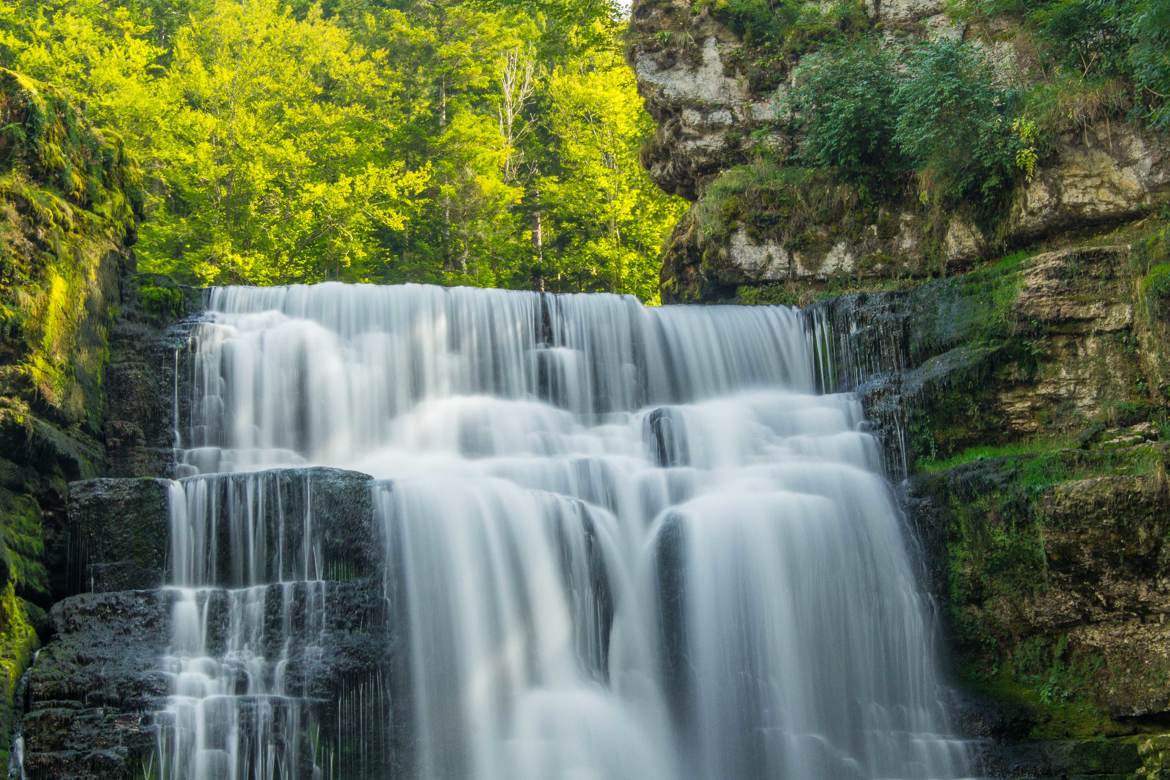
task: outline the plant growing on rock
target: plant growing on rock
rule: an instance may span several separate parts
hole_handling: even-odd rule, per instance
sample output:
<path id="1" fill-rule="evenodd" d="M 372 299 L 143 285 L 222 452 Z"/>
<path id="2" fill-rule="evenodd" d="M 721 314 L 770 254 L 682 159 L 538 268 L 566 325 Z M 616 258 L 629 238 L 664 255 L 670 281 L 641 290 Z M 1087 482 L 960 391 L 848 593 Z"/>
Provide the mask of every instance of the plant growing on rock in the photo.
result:
<path id="1" fill-rule="evenodd" d="M 833 169 L 842 180 L 865 186 L 871 193 L 898 186 L 907 168 L 901 150 L 895 142 L 896 116 L 894 102 L 897 80 L 893 57 L 873 41 L 858 45 L 845 45 L 826 48 L 802 60 L 795 73 L 796 86 L 789 95 L 787 107 L 797 116 L 797 125 L 804 131 L 797 155 L 805 165 Z"/>
<path id="2" fill-rule="evenodd" d="M 941 40 L 921 46 L 911 54 L 906 76 L 894 92 L 898 111 L 894 139 L 917 173 L 922 201 L 946 208 L 973 201 L 983 213 L 994 209 L 1015 176 L 1016 144 L 1009 107 L 1011 95 L 995 84 L 990 66 L 974 46 L 960 41 Z"/>
<path id="3" fill-rule="evenodd" d="M 1170 129 L 1170 3 L 1165 0 L 1145 0 L 1136 4 L 1130 24 L 1130 31 L 1133 41 L 1128 54 L 1129 63 L 1147 119 L 1152 125 L 1164 129 Z"/>

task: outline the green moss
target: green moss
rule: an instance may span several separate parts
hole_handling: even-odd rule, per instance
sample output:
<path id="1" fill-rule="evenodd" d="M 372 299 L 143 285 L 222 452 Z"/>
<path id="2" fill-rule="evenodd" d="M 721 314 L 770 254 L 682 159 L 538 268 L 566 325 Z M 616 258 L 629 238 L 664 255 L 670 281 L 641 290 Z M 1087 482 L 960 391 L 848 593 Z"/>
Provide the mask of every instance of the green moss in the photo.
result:
<path id="1" fill-rule="evenodd" d="M 728 169 L 709 185 L 690 215 L 703 256 L 704 265 L 717 268 L 721 264 L 732 234 L 743 228 L 753 240 L 775 242 L 789 252 L 830 248 L 841 237 L 859 229 L 877 214 L 860 199 L 857 188 L 835 181 L 830 172 L 789 166 L 762 156 L 751 163 Z"/>
<path id="2" fill-rule="evenodd" d="M 997 445 L 980 445 L 968 448 L 948 458 L 939 460 L 922 460 L 918 466 L 919 470 L 929 473 L 937 473 L 951 470 L 959 466 L 982 461 L 1032 456 L 1051 453 L 1067 447 L 1069 443 L 1066 439 L 1040 439 Z"/>
<path id="3" fill-rule="evenodd" d="M 37 635 L 29 618 L 25 602 L 16 595 L 13 583 L 9 583 L 0 590 L 0 766 L 8 766 L 8 755 L 15 718 L 14 698 L 19 679 L 31 661 L 32 654 L 38 645 Z"/>
<path id="4" fill-rule="evenodd" d="M 999 701 L 1021 707 L 1028 713 L 1032 726 L 1028 737 L 1035 739 L 1090 738 L 1125 733 L 1125 729 L 1113 722 L 1103 710 L 1091 701 L 1092 678 L 1104 666 L 1104 658 L 1094 654 L 1077 655 L 1070 651 L 1066 637 L 1031 637 L 1014 646 L 999 658 L 999 662 L 993 666 L 965 665 L 961 671 L 965 685 Z"/>
<path id="5" fill-rule="evenodd" d="M 3 567 L 0 583 L 13 582 L 24 592 L 45 594 L 48 590 L 48 575 L 42 560 L 44 549 L 42 526 L 42 514 L 39 503 L 30 495 L 15 495 L 4 488 L 0 488 L 0 561 Z"/>
<path id="6" fill-rule="evenodd" d="M 24 346 L 14 366 L 37 400 L 69 420 L 87 420 L 94 425 L 100 405 L 100 383 L 105 352 L 102 296 L 111 260 L 132 235 L 142 199 L 136 167 L 127 159 L 118 140 L 87 125 L 76 110 L 53 88 L 8 70 L 0 69 L 0 335 Z"/>
<path id="7" fill-rule="evenodd" d="M 166 319 L 181 316 L 184 306 L 184 297 L 181 290 L 173 287 L 143 286 L 138 288 L 138 300 L 139 304 L 145 312 L 161 319 Z"/>
<path id="8" fill-rule="evenodd" d="M 1162 320 L 1170 320 L 1170 263 L 1161 263 L 1152 267 L 1141 282 L 1141 293 L 1151 315 Z"/>
<path id="9" fill-rule="evenodd" d="M 948 525 L 946 560 L 947 615 L 965 685 L 1001 702 L 1018 705 L 1028 713 L 1032 739 L 1065 739 L 1126 732 L 1127 727 L 1114 723 L 1096 699 L 1097 677 L 1104 669 L 1104 658 L 1089 651 L 1074 651 L 1063 632 L 1029 633 L 1033 619 L 1030 604 L 1043 603 L 1050 588 L 1066 586 L 1051 578 L 1045 539 L 1070 532 L 1065 523 L 1051 516 L 1049 498 L 1058 485 L 1099 477 L 1140 476 L 1160 472 L 1166 456 L 1163 448 L 1153 445 L 1114 450 L 1103 448 L 1087 450 L 1071 447 L 1062 439 L 1049 439 L 998 447 L 974 447 L 948 460 L 929 464 L 946 486 Z"/>

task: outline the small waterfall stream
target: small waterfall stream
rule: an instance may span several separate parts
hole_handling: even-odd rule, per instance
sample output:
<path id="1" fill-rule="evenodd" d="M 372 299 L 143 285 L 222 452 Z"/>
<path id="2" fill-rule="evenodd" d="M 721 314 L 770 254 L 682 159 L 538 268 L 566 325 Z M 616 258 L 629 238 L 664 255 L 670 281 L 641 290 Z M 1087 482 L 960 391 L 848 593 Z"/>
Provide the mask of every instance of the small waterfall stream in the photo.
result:
<path id="1" fill-rule="evenodd" d="M 645 308 L 630 298 L 419 287 L 330 286 L 213 290 L 208 317 L 195 331 L 180 392 L 190 392 L 190 417 L 179 422 L 183 478 L 172 486 L 172 650 L 163 663 L 175 680 L 159 750 L 167 780 L 270 778 L 583 778 L 643 780 L 678 778 L 961 778 L 970 775 L 964 744 L 950 734 L 927 609 L 874 441 L 855 396 L 817 393 L 819 364 L 805 318 L 786 308 Z M 401 644 L 392 662 L 324 700 L 306 694 L 317 661 L 331 653 L 324 629 L 336 583 L 363 576 L 324 547 L 310 470 L 319 465 L 372 474 L 372 524 L 382 564 L 374 575 Z"/>

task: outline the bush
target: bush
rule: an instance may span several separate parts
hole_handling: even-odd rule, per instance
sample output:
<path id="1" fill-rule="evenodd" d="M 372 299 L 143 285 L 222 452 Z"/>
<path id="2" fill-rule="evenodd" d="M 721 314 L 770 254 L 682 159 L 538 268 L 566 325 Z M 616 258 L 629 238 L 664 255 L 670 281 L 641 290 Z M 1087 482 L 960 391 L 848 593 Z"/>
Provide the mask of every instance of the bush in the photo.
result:
<path id="1" fill-rule="evenodd" d="M 745 45 L 742 60 L 736 65 L 743 68 L 754 88 L 763 92 L 770 91 L 783 81 L 793 59 L 817 47 L 855 38 L 872 26 L 862 0 L 829 0 L 825 3 L 806 0 L 699 0 L 692 5 L 696 9 L 709 8 L 714 16 L 738 35 Z"/>
<path id="2" fill-rule="evenodd" d="M 1130 21 L 1130 31 L 1132 43 L 1129 53 L 1129 66 L 1148 120 L 1152 125 L 1165 129 L 1170 129 L 1170 2 L 1166 0 L 1144 0 L 1133 5 L 1135 10 Z"/>
<path id="3" fill-rule="evenodd" d="M 922 198 L 939 206 L 953 206 L 973 200 L 985 213 L 996 206 L 1014 179 L 1017 145 L 1009 112 L 1009 94 L 995 85 L 990 67 L 975 47 L 962 42 L 943 40 L 924 45 L 912 53 L 906 77 L 894 90 L 898 114 L 894 139 L 919 176 Z"/>
<path id="4" fill-rule="evenodd" d="M 796 86 L 789 96 L 789 107 L 796 115 L 803 134 L 798 154 L 802 163 L 809 166 L 834 169 L 842 180 L 863 186 L 873 193 L 900 183 L 906 167 L 904 158 L 895 142 L 896 118 L 894 99 L 897 82 L 895 67 L 890 55 L 873 42 L 826 48 L 802 60 L 795 74 Z"/>
<path id="5" fill-rule="evenodd" d="M 1092 75 L 1115 75 L 1124 70 L 1129 31 L 1123 8 L 1126 4 L 1111 0 L 1055 0 L 1041 4 L 1028 17 L 1050 49 L 1065 66 L 1076 70 L 1082 78 Z"/>
<path id="6" fill-rule="evenodd" d="M 726 171 L 709 185 L 693 211 L 701 241 L 727 237 L 738 226 L 745 226 L 754 235 L 772 238 L 791 250 L 800 249 L 812 241 L 817 230 L 827 224 L 841 224 L 849 217 L 858 215 L 858 201 L 851 187 L 836 182 L 826 171 L 788 167 L 770 160 L 760 159 L 750 164 L 738 166 Z"/>

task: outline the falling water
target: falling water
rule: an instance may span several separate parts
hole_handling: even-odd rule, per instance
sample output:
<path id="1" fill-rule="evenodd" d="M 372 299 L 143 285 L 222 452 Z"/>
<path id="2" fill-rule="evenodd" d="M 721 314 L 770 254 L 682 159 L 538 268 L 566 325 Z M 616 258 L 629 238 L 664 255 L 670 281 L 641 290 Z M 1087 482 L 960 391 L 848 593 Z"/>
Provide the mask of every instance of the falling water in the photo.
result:
<path id="1" fill-rule="evenodd" d="M 175 485 L 172 504 L 175 617 L 169 666 L 177 680 L 162 748 L 167 778 L 411 777 L 416 778 L 958 778 L 969 774 L 963 744 L 949 734 L 927 610 L 881 468 L 881 456 L 855 396 L 817 394 L 819 365 L 801 313 L 783 308 L 644 308 L 633 299 L 439 288 L 326 286 L 216 290 L 190 349 L 190 417 L 179 432 L 187 478 Z M 311 500 L 271 509 L 271 502 L 313 486 L 278 469 L 307 465 L 348 468 L 375 476 L 373 504 L 383 557 L 381 584 L 392 622 L 405 637 L 400 656 L 376 677 L 339 693 L 333 711 L 354 713 L 350 770 L 338 771 L 316 740 L 305 738 L 318 707 L 282 682 L 281 666 L 318 640 L 333 576 L 316 540 Z M 376 704 L 388 700 L 406 716 L 388 719 Z"/>

